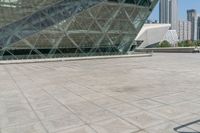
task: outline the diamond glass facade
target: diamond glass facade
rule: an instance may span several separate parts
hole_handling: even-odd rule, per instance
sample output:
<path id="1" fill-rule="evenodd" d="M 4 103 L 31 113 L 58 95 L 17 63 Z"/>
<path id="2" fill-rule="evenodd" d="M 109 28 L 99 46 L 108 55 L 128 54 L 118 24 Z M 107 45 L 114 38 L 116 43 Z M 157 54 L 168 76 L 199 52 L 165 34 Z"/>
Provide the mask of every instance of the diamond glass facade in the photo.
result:
<path id="1" fill-rule="evenodd" d="M 0 0 L 0 60 L 15 59 L 46 58 L 63 57 L 85 56 L 102 55 L 125 54 L 135 47 L 135 38 L 149 15 L 156 4 L 159 0 Z"/>

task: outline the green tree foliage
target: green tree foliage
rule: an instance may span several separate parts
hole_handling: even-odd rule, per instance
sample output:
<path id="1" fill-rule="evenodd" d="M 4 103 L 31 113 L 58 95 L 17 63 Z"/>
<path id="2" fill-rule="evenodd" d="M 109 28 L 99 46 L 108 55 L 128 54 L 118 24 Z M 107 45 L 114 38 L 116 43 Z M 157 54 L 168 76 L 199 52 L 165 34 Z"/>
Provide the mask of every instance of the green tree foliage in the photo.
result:
<path id="1" fill-rule="evenodd" d="M 164 41 L 160 43 L 159 47 L 163 48 L 170 47 L 171 47 L 171 45 L 168 41 L 164 40 Z"/>
<path id="2" fill-rule="evenodd" d="M 182 41 L 178 43 L 178 47 L 193 47 L 200 46 L 200 41 L 196 41 L 186 40 L 187 41 Z"/>

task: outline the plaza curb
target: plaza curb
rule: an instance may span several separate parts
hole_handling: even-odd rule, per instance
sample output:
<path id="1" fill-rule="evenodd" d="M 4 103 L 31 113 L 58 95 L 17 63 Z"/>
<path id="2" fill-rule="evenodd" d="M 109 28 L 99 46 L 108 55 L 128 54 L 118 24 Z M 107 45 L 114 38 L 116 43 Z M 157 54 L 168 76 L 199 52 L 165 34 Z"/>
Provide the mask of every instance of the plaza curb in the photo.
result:
<path id="1" fill-rule="evenodd" d="M 0 65 L 13 64 L 18 64 L 33 63 L 54 62 L 70 61 L 74 61 L 89 60 L 94 60 L 107 59 L 122 58 L 132 58 L 147 57 L 152 57 L 152 54 L 132 54 L 128 55 L 121 55 L 99 56 L 82 57 L 76 57 L 54 58 L 38 59 L 30 59 L 14 60 L 6 60 L 0 61 Z"/>

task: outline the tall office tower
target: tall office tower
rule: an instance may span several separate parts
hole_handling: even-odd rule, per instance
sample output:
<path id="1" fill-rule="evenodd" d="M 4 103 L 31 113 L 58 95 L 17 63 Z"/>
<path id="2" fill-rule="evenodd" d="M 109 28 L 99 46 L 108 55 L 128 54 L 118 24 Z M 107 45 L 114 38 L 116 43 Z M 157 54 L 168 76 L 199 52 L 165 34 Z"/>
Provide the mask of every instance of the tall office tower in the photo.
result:
<path id="1" fill-rule="evenodd" d="M 192 30 L 192 25 L 190 21 L 187 21 L 187 40 L 191 40 L 191 35 L 192 33 L 191 28 Z"/>
<path id="2" fill-rule="evenodd" d="M 190 21 L 191 21 L 191 39 L 193 40 L 197 40 L 197 23 L 198 19 L 196 10 L 192 9 L 191 10 L 187 10 L 187 20 Z"/>
<path id="3" fill-rule="evenodd" d="M 189 21 L 179 21 L 178 26 L 178 32 L 179 40 L 182 41 L 187 40 L 191 40 L 191 22 Z"/>
<path id="4" fill-rule="evenodd" d="M 178 37 L 180 41 L 183 41 L 184 39 L 184 25 L 183 21 L 179 21 L 178 26 Z"/>
<path id="5" fill-rule="evenodd" d="M 178 28 L 177 29 L 178 25 L 178 0 L 160 0 L 160 6 L 159 17 L 160 23 L 170 23 L 171 25 L 171 29 L 173 30 L 177 30 Z"/>
<path id="6" fill-rule="evenodd" d="M 168 0 L 160 0 L 160 1 L 159 5 L 160 3 L 159 8 L 159 19 L 160 23 L 169 23 L 169 4 Z"/>
<path id="7" fill-rule="evenodd" d="M 197 40 L 200 40 L 200 14 L 198 17 L 197 28 L 198 26 L 197 33 Z"/>

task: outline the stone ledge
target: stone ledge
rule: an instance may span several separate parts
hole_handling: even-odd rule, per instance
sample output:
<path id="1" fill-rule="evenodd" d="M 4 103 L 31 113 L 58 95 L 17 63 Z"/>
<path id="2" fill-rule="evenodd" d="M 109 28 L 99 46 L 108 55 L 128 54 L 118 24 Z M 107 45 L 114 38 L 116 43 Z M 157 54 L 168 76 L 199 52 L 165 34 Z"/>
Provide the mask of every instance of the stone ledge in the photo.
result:
<path id="1" fill-rule="evenodd" d="M 151 54 L 133 54 L 129 55 L 120 55 L 104 56 L 98 56 L 82 57 L 74 57 L 60 58 L 56 58 L 40 59 L 32 59 L 16 60 L 6 60 L 0 61 L 0 65 L 7 64 L 17 64 L 32 63 L 50 62 L 54 62 L 69 61 L 85 60 L 105 59 L 121 58 L 127 58 L 142 57 L 150 57 L 153 55 Z"/>

